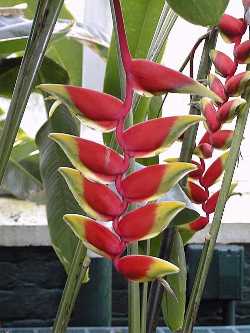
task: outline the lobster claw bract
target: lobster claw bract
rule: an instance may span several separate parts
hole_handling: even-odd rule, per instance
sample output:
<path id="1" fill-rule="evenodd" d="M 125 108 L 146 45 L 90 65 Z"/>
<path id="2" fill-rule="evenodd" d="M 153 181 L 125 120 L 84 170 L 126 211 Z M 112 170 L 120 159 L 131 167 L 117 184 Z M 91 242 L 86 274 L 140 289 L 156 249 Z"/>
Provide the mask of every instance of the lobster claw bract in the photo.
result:
<path id="1" fill-rule="evenodd" d="M 122 254 L 125 249 L 125 245 L 116 234 L 104 226 L 91 219 L 87 218 L 87 217 L 75 214 L 64 214 L 64 220 L 70 227 L 75 234 L 83 243 L 86 247 L 96 253 L 109 259 L 113 259 Z"/>
<path id="2" fill-rule="evenodd" d="M 206 171 L 201 179 L 201 183 L 205 188 L 209 188 L 211 186 L 217 181 L 224 171 L 226 162 L 229 154 L 229 152 L 227 151 L 224 153 L 212 163 Z"/>
<path id="3" fill-rule="evenodd" d="M 125 277 L 129 280 L 139 282 L 143 282 L 152 281 L 156 279 L 170 274 L 174 274 L 179 272 L 179 268 L 175 265 L 165 260 L 154 257 L 142 255 L 129 255 L 115 260 L 115 266 L 118 272 L 119 272 Z"/>
<path id="4" fill-rule="evenodd" d="M 178 162 L 174 162 L 172 163 L 155 165 L 144 168 L 131 174 L 121 181 L 121 188 L 126 199 L 131 202 L 135 202 L 147 200 L 150 201 L 155 200 L 168 191 L 181 179 L 190 172 L 195 170 L 198 168 L 196 166 L 190 163 Z"/>
<path id="5" fill-rule="evenodd" d="M 228 96 L 235 96 L 235 97 L 239 96 L 244 92 L 245 88 L 249 83 L 250 79 L 250 71 L 245 71 L 247 72 L 240 73 L 234 76 L 233 76 L 228 80 L 227 81 L 225 85 L 225 90 Z"/>
<path id="6" fill-rule="evenodd" d="M 238 19 L 230 15 L 226 14 L 224 14 L 221 18 L 218 25 L 220 33 L 224 41 L 228 43 L 232 43 L 239 42 L 244 34 L 247 28 L 247 26 L 243 19 Z"/>
<path id="7" fill-rule="evenodd" d="M 131 127 L 123 133 L 123 137 L 124 143 L 126 150 L 131 157 L 145 157 L 154 156 L 164 151 L 176 141 L 177 141 L 184 131 L 194 124 L 204 119 L 201 116 L 189 115 L 186 116 L 175 116 L 156 119 L 150 120 L 136 125 Z"/>
<path id="8" fill-rule="evenodd" d="M 221 98 L 214 93 L 210 90 L 198 82 L 190 78 L 179 72 L 156 63 L 148 60 L 136 59 L 131 62 L 130 74 L 131 74 L 134 89 L 139 93 L 141 93 L 147 96 L 158 95 L 164 94 L 168 92 L 177 93 L 195 94 L 196 95 L 209 97 L 215 101 L 222 102 Z"/>
<path id="9" fill-rule="evenodd" d="M 67 183 L 71 191 L 81 208 L 90 216 L 95 219 L 102 221 L 109 221 L 114 219 L 122 214 L 124 210 L 124 205 L 120 198 L 111 190 L 107 186 L 90 181 L 81 174 L 78 170 L 70 168 L 64 167 L 60 167 L 59 171 L 63 176 Z"/>
<path id="10" fill-rule="evenodd" d="M 104 132 L 108 132 L 115 129 L 121 116 L 119 112 L 122 105 L 122 101 L 113 96 L 93 90 L 75 86 L 54 84 L 42 84 L 37 87 L 61 100 L 78 119 L 86 125 L 88 125 L 93 128 L 99 129 Z"/>
<path id="11" fill-rule="evenodd" d="M 210 137 L 211 143 L 214 148 L 219 149 L 225 150 L 229 148 L 230 148 L 234 134 L 234 131 L 230 130 L 220 130 L 214 133 L 211 133 Z"/>
<path id="12" fill-rule="evenodd" d="M 120 237 L 123 241 L 129 242 L 138 241 L 152 238 L 156 236 L 162 232 L 169 224 L 174 217 L 185 207 L 184 203 L 176 201 L 172 201 L 168 202 L 163 202 L 151 204 L 145 206 L 128 213 L 119 220 L 118 222 L 114 224 L 114 228 L 116 232 Z"/>
<path id="13" fill-rule="evenodd" d="M 48 136 L 57 143 L 58 143 L 72 163 L 86 178 L 106 184 L 106 183 L 110 183 L 116 179 L 120 175 L 127 170 L 128 166 L 124 161 L 121 156 L 111 149 L 103 145 L 94 142 L 89 140 L 67 134 L 59 133 L 52 133 Z"/>

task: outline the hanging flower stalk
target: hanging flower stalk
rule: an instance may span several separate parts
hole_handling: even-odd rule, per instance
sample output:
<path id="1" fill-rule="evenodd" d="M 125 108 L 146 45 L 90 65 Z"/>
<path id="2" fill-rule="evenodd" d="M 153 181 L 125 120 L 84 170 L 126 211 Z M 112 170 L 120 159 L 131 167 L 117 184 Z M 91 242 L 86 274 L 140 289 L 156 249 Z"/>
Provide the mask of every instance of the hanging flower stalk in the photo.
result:
<path id="1" fill-rule="evenodd" d="M 130 281 L 145 282 L 160 278 L 168 274 L 178 273 L 179 268 L 167 261 L 154 257 L 142 255 L 124 255 L 127 245 L 140 240 L 149 239 L 158 235 L 168 226 L 171 221 L 185 206 L 182 202 L 175 201 L 167 202 L 151 202 L 158 199 L 185 176 L 197 170 L 197 163 L 187 163 L 179 162 L 155 165 L 127 174 L 133 159 L 155 156 L 166 150 L 173 143 L 191 126 L 202 120 L 202 116 L 175 116 L 146 121 L 125 130 L 125 120 L 131 110 L 133 94 L 136 92 L 148 96 L 164 94 L 170 92 L 195 94 L 209 98 L 216 103 L 223 103 L 223 99 L 211 90 L 181 73 L 148 60 L 140 59 L 132 59 L 127 42 L 120 1 L 114 0 L 114 6 L 116 18 L 121 58 L 125 73 L 125 99 L 122 101 L 110 95 L 79 87 L 60 85 L 40 85 L 41 89 L 53 95 L 68 106 L 70 112 L 85 124 L 103 132 L 115 131 L 117 141 L 122 151 L 122 155 L 105 146 L 85 139 L 62 133 L 51 133 L 50 138 L 59 144 L 76 169 L 62 167 L 59 171 L 65 179 L 73 195 L 88 217 L 72 214 L 65 215 L 64 220 L 87 248 L 113 261 L 115 268 Z M 128 212 L 129 204 L 139 203 L 141 207 Z M 106 221 L 112 221 L 112 228 L 107 227 Z M 113 188 L 108 185 L 113 184 Z"/>
<path id="2" fill-rule="evenodd" d="M 234 59 L 219 51 L 213 49 L 210 53 L 210 57 L 217 73 L 221 78 L 211 73 L 208 78 L 208 84 L 211 90 L 221 97 L 222 102 L 216 102 L 209 98 L 205 97 L 201 99 L 200 106 L 201 112 L 205 118 L 204 123 L 206 131 L 198 143 L 193 153 L 199 160 L 192 161 L 197 164 L 197 169 L 188 176 L 185 190 L 191 201 L 201 205 L 204 215 L 193 222 L 179 227 L 185 243 L 195 234 L 195 232 L 204 228 L 209 223 L 210 215 L 214 213 L 220 192 L 211 193 L 211 187 L 218 182 L 224 171 L 229 149 L 233 140 L 234 130 L 223 128 L 225 123 L 231 123 L 244 108 L 246 101 L 240 97 L 244 90 L 250 79 L 250 72 L 244 72 L 239 74 L 235 74 L 239 63 L 250 63 L 250 46 L 249 41 L 241 42 L 243 36 L 247 27 L 244 19 L 238 19 L 224 13 L 218 25 L 219 32 L 226 43 L 232 43 L 234 47 Z M 207 160 L 212 158 L 215 150 L 226 151 L 218 157 L 207 168 Z M 223 83 L 223 77 L 226 81 Z M 231 187 L 233 192 L 234 186 Z"/>

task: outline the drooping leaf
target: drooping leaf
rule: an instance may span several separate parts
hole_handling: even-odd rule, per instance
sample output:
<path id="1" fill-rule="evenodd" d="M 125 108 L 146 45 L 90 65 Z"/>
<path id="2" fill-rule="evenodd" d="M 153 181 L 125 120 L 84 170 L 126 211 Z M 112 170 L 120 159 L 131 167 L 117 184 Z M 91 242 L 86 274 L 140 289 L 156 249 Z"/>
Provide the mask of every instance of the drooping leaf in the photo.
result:
<path id="1" fill-rule="evenodd" d="M 44 186 L 46 191 L 47 199 L 47 216 L 52 245 L 58 257 L 64 266 L 67 272 L 73 259 L 78 240 L 71 230 L 63 221 L 63 216 L 67 213 L 83 213 L 77 204 L 68 188 L 66 183 L 62 177 L 58 172 L 58 168 L 62 166 L 67 166 L 71 167 L 71 165 L 61 149 L 53 141 L 48 138 L 49 133 L 56 131 L 61 131 L 65 133 L 78 134 L 78 130 L 76 124 L 68 111 L 64 109 L 59 112 L 54 114 L 43 126 L 39 131 L 36 138 L 37 145 L 38 145 L 41 157 L 40 167 Z M 60 108 L 64 108 L 62 105 Z"/>
<path id="2" fill-rule="evenodd" d="M 168 3 L 177 14 L 181 16 L 188 21 L 192 23 L 204 26 L 213 26 L 217 25 L 222 15 L 226 9 L 229 2 L 229 0 L 198 0 L 200 1 L 192 0 L 187 1 L 185 0 L 167 0 Z"/>
<path id="3" fill-rule="evenodd" d="M 0 85 L 0 95 L 4 97 L 11 98 L 18 72 L 22 60 L 21 56 L 17 58 L 0 59 L 0 81 L 5 83 Z M 67 72 L 60 66 L 50 59 L 45 57 L 42 65 L 40 70 L 35 84 L 40 84 L 46 82 L 56 83 L 57 82 L 68 82 L 69 78 Z"/>
<path id="4" fill-rule="evenodd" d="M 173 243 L 169 260 L 178 267 L 180 270 L 178 274 L 167 276 L 166 279 L 174 293 L 177 299 L 177 301 L 165 293 L 164 293 L 162 301 L 162 310 L 164 321 L 171 331 L 175 332 L 182 329 L 184 318 L 185 313 L 186 297 L 186 290 L 187 272 L 185 256 L 184 248 L 182 238 L 177 231 L 173 240 Z"/>

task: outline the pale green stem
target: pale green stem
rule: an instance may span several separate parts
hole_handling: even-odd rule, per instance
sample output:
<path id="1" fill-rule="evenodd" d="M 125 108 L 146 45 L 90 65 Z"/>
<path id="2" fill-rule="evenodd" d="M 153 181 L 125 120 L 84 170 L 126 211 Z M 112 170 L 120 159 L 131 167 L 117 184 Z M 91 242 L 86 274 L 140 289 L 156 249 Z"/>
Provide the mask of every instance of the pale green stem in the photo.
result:
<path id="1" fill-rule="evenodd" d="M 82 242 L 80 240 L 77 246 L 73 260 L 71 265 L 66 283 L 60 303 L 56 318 L 54 323 L 53 330 L 54 333 L 65 333 L 75 304 L 75 302 L 77 297 L 82 283 L 87 272 L 88 268 L 90 264 L 90 259 L 86 256 L 86 250 Z"/>
<path id="2" fill-rule="evenodd" d="M 243 96 L 247 101 L 246 105 L 238 117 L 230 150 L 229 156 L 227 161 L 221 189 L 212 224 L 211 225 L 209 233 L 206 239 L 199 264 L 194 286 L 191 294 L 190 301 L 185 320 L 183 331 L 183 333 L 191 333 L 196 320 L 199 307 L 203 292 L 213 255 L 214 249 L 221 224 L 221 222 L 230 190 L 235 168 L 236 167 L 240 151 L 241 143 L 243 139 L 245 129 L 249 112 L 250 104 L 250 88 L 248 87 L 244 96 Z"/>
<path id="3" fill-rule="evenodd" d="M 142 302 L 141 320 L 141 333 L 146 333 L 147 315 L 148 291 L 148 282 L 144 282 L 146 283 L 143 283 L 143 287 Z M 150 255 L 150 239 L 146 241 L 146 255 Z"/>

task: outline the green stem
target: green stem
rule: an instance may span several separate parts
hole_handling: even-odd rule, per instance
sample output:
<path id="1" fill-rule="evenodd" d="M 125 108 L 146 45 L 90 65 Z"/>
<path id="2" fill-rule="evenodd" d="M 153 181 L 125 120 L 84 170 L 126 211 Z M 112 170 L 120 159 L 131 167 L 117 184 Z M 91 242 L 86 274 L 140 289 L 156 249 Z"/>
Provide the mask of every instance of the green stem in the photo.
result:
<path id="1" fill-rule="evenodd" d="M 140 331 L 140 294 L 139 283 L 137 282 L 128 282 L 128 332 L 131 333 L 139 333 Z M 136 242 L 128 246 L 127 251 L 128 255 L 137 255 L 138 253 L 138 242 Z"/>
<path id="2" fill-rule="evenodd" d="M 53 333 L 61 333 L 66 332 L 67 327 L 74 307 L 75 303 L 77 297 L 82 283 L 87 272 L 88 268 L 90 264 L 90 259 L 86 255 L 86 250 L 84 246 L 80 240 L 77 246 L 73 260 L 71 265 L 66 283 L 60 303 L 59 307 L 53 328 Z"/>
<path id="3" fill-rule="evenodd" d="M 248 87 L 243 97 L 247 100 L 246 105 L 238 117 L 229 156 L 227 161 L 221 189 L 212 224 L 202 252 L 202 255 L 199 263 L 198 270 L 190 299 L 190 303 L 186 315 L 183 333 L 191 333 L 196 319 L 205 284 L 210 266 L 217 238 L 219 232 L 224 211 L 230 190 L 235 168 L 236 167 L 240 151 L 241 142 L 242 142 L 249 112 L 250 104 L 250 88 Z"/>
<path id="4" fill-rule="evenodd" d="M 146 283 L 143 283 L 143 287 L 142 302 L 141 319 L 141 333 L 146 333 L 147 314 L 147 307 L 148 289 L 148 282 L 144 282 Z M 146 243 L 146 255 L 150 255 L 150 240 L 147 240 Z"/>
<path id="5" fill-rule="evenodd" d="M 203 49 L 202 55 L 198 72 L 197 76 L 197 80 L 201 80 L 206 79 L 211 69 L 211 64 L 212 66 L 211 60 L 209 54 L 210 50 L 214 48 L 216 44 L 218 32 L 214 29 L 210 34 L 209 38 L 206 39 Z M 185 132 L 180 156 L 180 161 L 188 162 L 191 160 L 194 148 L 195 148 L 195 142 L 199 125 L 198 124 L 193 126 Z M 197 96 L 193 96 L 191 104 L 189 114 L 198 115 L 200 114 L 200 110 L 195 106 L 195 102 L 199 102 L 200 98 Z"/>
<path id="6" fill-rule="evenodd" d="M 38 4 L 29 39 L 26 47 L 24 56 L 19 71 L 12 98 L 3 131 L 1 136 L 0 151 L 1 160 L 0 163 L 0 183 L 1 183 L 12 149 L 24 112 L 38 72 L 41 64 L 58 16 L 64 1 L 60 0 L 51 1 L 47 0 L 40 0 Z"/>

